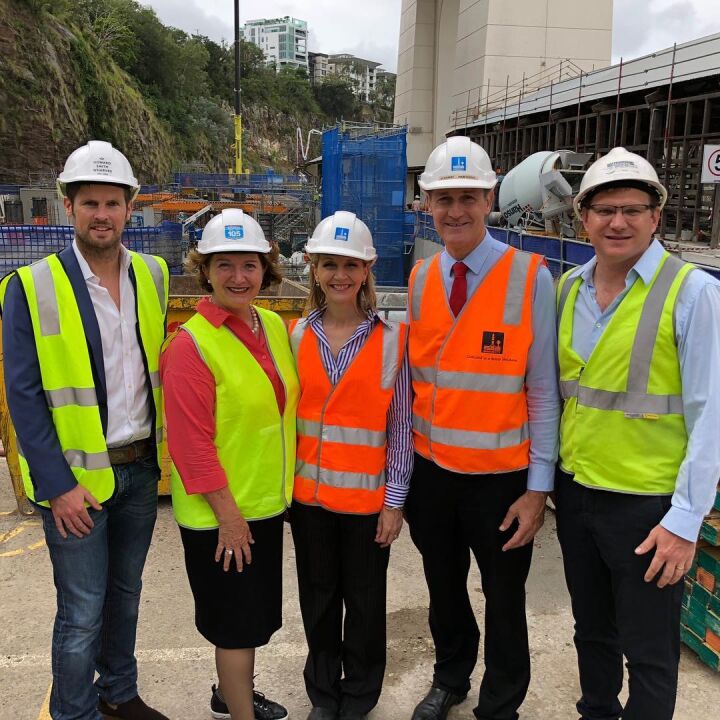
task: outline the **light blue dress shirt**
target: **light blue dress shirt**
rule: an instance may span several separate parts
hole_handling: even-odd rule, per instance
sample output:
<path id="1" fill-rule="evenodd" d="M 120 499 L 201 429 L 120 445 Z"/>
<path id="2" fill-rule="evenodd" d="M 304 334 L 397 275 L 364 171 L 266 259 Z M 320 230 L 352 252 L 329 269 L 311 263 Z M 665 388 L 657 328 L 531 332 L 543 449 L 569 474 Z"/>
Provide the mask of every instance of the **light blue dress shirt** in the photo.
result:
<path id="1" fill-rule="evenodd" d="M 703 518 L 712 507 L 720 474 L 720 282 L 706 273 L 696 269 L 690 273 L 678 296 L 674 312 L 675 334 L 680 362 L 684 416 L 688 439 L 686 455 L 679 469 L 671 508 L 661 522 L 662 527 L 690 541 L 696 540 Z M 663 247 L 656 239 L 627 274 L 624 289 L 603 312 L 597 303 L 593 276 L 596 263 L 595 258 L 572 272 L 571 279 L 580 276 L 582 280 L 574 309 L 572 346 L 586 362 L 614 313 L 635 282 L 650 283 L 663 256 Z"/>
<path id="2" fill-rule="evenodd" d="M 561 405 L 558 384 L 555 294 L 552 277 L 546 266 L 540 265 L 533 290 L 532 311 L 533 340 L 528 353 L 525 381 L 528 406 L 530 447 L 527 489 L 548 492 L 553 491 L 555 466 L 558 452 L 558 434 Z M 486 233 L 485 238 L 463 261 L 467 266 L 467 295 L 469 299 L 489 272 L 509 247 Z M 449 298 L 452 285 L 452 267 L 456 261 L 444 250 L 441 255 L 440 262 L 445 288 Z"/>

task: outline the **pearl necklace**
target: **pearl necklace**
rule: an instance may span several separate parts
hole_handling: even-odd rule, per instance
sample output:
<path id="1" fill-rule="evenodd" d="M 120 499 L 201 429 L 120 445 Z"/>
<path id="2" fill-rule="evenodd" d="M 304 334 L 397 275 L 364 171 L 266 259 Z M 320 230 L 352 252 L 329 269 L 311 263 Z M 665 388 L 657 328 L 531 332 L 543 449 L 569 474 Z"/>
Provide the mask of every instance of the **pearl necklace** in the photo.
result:
<path id="1" fill-rule="evenodd" d="M 252 317 L 252 331 L 253 335 L 257 337 L 259 334 L 259 317 L 257 312 L 255 308 L 250 304 L 250 309 Z"/>

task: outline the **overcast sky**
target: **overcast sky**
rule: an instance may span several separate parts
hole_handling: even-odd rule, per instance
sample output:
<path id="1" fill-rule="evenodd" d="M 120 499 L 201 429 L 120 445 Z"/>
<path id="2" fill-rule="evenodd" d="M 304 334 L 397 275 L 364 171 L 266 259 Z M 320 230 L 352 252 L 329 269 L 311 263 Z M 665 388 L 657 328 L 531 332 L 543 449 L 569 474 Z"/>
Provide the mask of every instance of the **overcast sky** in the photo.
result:
<path id="1" fill-rule="evenodd" d="M 257 18 L 290 16 L 307 21 L 310 33 L 309 50 L 331 53 L 348 52 L 363 58 L 380 62 L 391 71 L 396 71 L 401 0 L 307 0 L 303 2 L 286 0 L 240 0 L 241 22 Z M 613 62 L 618 62 L 621 56 L 626 60 L 702 36 L 720 32 L 720 0 L 614 0 Z M 177 27 L 191 33 L 198 32 L 215 40 L 233 40 L 234 0 L 139 0 L 142 4 L 152 6 L 163 23 Z"/>

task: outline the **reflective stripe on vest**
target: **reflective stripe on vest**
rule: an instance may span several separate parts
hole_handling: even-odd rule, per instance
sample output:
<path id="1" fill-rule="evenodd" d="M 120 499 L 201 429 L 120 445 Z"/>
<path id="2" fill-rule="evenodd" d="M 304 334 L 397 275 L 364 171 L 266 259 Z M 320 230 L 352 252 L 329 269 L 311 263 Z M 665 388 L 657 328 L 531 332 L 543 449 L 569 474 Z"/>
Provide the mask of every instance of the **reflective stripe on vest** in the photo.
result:
<path id="1" fill-rule="evenodd" d="M 647 393 L 652 356 L 664 306 L 671 287 L 686 263 L 674 256 L 668 255 L 652 285 L 642 308 L 631 351 L 626 391 L 620 392 L 580 386 L 578 380 L 560 380 L 561 394 L 564 400 L 575 396 L 579 404 L 603 410 L 618 410 L 628 414 L 671 414 L 683 412 L 682 395 L 660 395 Z M 566 281 L 562 287 L 560 299 L 560 318 L 573 284 L 580 282 L 579 278 L 572 282 Z"/>
<path id="2" fill-rule="evenodd" d="M 674 327 L 674 307 L 679 293 L 693 267 L 666 252 L 653 280 L 647 285 L 638 278 L 621 302 L 586 362 L 572 349 L 574 309 L 582 278 L 565 275 L 558 289 L 560 384 L 564 405 L 561 427 L 561 462 L 564 469 L 574 474 L 577 481 L 588 486 L 639 494 L 669 494 L 673 492 L 678 469 L 685 452 L 687 436 L 684 424 L 681 381 Z"/>
<path id="3" fill-rule="evenodd" d="M 417 452 L 441 466 L 464 474 L 508 472 L 527 467 L 529 460 L 529 432 L 525 391 L 525 373 L 528 350 L 532 341 L 531 304 L 534 283 L 541 257 L 511 249 L 501 257 L 466 303 L 456 319 L 450 311 L 442 275 L 439 254 L 416 266 L 410 279 L 410 360 L 415 397 L 413 407 L 413 428 Z"/>
<path id="4" fill-rule="evenodd" d="M 387 412 L 393 395 L 395 383 L 404 353 L 407 329 L 404 324 L 378 322 L 337 384 L 333 386 L 323 365 L 318 345 L 319 340 L 305 318 L 290 324 L 291 345 L 297 361 L 301 384 L 301 398 L 298 410 L 298 458 L 295 481 L 294 499 L 305 504 L 318 504 L 333 511 L 362 514 L 377 513 L 382 507 L 384 500 Z M 355 424 L 342 423 L 349 415 Z"/>
<path id="5" fill-rule="evenodd" d="M 59 258 L 53 255 L 16 271 L 26 296 L 35 339 L 44 392 L 63 454 L 76 480 L 90 491 L 99 502 L 107 500 L 114 493 L 114 477 L 103 432 L 91 361 L 82 320 L 71 283 Z M 163 261 L 151 256 L 130 253 L 136 284 L 136 303 L 142 351 L 152 388 L 153 410 L 155 421 L 154 437 L 158 446 L 158 464 L 160 459 L 162 436 L 161 392 L 158 369 L 160 346 L 163 338 L 168 279 L 167 269 Z M 26 456 L 18 442 L 19 463 L 27 496 L 35 502 L 35 492 Z M 9 277 L 3 281 L 0 296 L 2 302 Z"/>
<path id="6" fill-rule="evenodd" d="M 215 445 L 218 459 L 226 475 L 229 489 L 243 517 L 254 520 L 272 517 L 284 512 L 292 498 L 296 440 L 296 411 L 299 393 L 299 385 L 286 329 L 280 317 L 271 311 L 254 306 L 263 328 L 272 360 L 284 386 L 286 399 L 284 414 L 280 415 L 274 390 L 268 376 L 243 343 L 224 324 L 217 328 L 198 312 L 181 327 L 193 340 L 201 358 L 212 374 L 215 382 Z M 196 529 L 217 528 L 218 523 L 211 506 L 200 493 L 188 494 L 173 463 L 171 467 L 171 491 L 175 518 L 181 526 Z M 168 434 L 172 437 L 173 427 L 169 425 Z"/>

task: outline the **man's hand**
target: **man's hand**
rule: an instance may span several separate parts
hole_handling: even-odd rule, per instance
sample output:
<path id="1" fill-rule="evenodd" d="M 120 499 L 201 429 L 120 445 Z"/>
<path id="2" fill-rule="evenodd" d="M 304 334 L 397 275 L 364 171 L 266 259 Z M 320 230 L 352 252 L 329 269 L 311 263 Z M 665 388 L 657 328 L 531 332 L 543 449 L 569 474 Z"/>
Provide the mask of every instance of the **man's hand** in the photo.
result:
<path id="1" fill-rule="evenodd" d="M 518 522 L 518 529 L 501 550 L 506 551 L 518 548 L 532 541 L 534 537 L 543 525 L 547 493 L 538 491 L 528 490 L 511 505 L 499 529 L 506 532 L 516 518 Z"/>
<path id="2" fill-rule="evenodd" d="M 400 508 L 395 508 L 383 507 L 379 515 L 375 541 L 383 548 L 390 546 L 398 537 L 401 531 L 403 523 L 403 510 Z"/>
<path id="3" fill-rule="evenodd" d="M 635 550 L 636 555 L 643 555 L 655 547 L 655 554 L 644 577 L 645 582 L 651 582 L 661 572 L 657 585 L 660 588 L 677 583 L 692 565 L 696 543 L 683 539 L 658 524 L 650 532 L 648 536 Z"/>
<path id="4" fill-rule="evenodd" d="M 50 500 L 50 505 L 58 531 L 63 538 L 68 538 L 67 531 L 80 538 L 89 534 L 94 526 L 86 507 L 85 502 L 97 511 L 102 510 L 102 507 L 88 490 L 81 485 L 77 485 L 71 490 Z"/>

